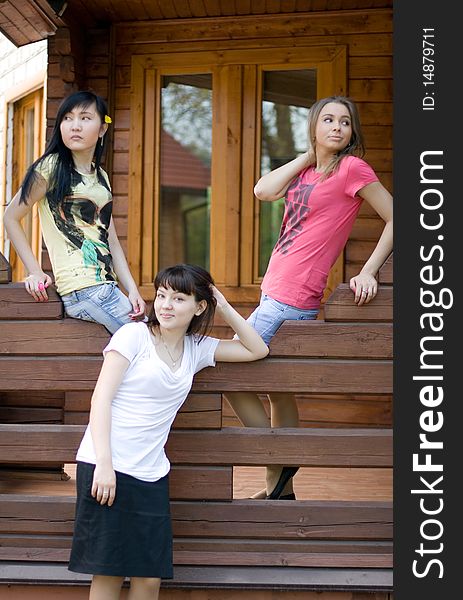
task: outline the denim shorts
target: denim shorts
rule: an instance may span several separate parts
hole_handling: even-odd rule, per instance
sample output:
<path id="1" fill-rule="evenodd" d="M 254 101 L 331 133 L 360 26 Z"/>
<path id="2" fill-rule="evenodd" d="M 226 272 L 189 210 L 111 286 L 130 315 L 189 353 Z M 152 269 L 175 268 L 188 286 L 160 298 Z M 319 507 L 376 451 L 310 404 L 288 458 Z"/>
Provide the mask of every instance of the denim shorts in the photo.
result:
<path id="1" fill-rule="evenodd" d="M 285 320 L 315 320 L 318 315 L 318 309 L 300 309 L 276 300 L 265 294 L 262 294 L 259 306 L 253 312 L 247 319 L 248 323 L 259 333 L 268 346 L 272 338 Z"/>
<path id="2" fill-rule="evenodd" d="M 115 333 L 122 325 L 132 322 L 128 314 L 132 311 L 132 304 L 119 288 L 115 282 L 109 282 L 92 286 L 77 290 L 61 296 L 66 314 L 73 318 L 99 323 L 105 326 L 111 334 Z"/>

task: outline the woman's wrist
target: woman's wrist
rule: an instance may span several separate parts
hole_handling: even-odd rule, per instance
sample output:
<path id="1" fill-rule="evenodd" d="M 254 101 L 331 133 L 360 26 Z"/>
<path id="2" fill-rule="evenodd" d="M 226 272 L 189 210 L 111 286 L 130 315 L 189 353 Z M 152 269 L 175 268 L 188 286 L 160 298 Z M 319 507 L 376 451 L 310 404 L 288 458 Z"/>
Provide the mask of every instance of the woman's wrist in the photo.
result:
<path id="1" fill-rule="evenodd" d="M 41 278 L 46 277 L 46 275 L 44 271 L 39 267 L 40 268 L 36 268 L 29 270 L 28 271 L 27 277 L 32 277 L 30 276 Z"/>

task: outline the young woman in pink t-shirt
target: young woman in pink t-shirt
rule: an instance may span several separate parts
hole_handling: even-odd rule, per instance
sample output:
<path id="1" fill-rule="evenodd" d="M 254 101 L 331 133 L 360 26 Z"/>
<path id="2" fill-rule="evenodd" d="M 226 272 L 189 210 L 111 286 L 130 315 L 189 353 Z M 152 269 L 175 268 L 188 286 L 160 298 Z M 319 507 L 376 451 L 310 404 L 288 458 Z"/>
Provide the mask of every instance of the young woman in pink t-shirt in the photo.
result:
<path id="1" fill-rule="evenodd" d="M 357 108 L 351 99 L 340 96 L 332 96 L 318 101 L 309 110 L 308 121 L 309 147 L 307 152 L 286 164 L 263 176 L 254 187 L 255 196 L 263 201 L 274 201 L 285 196 L 285 210 L 279 237 L 272 253 L 262 284 L 261 302 L 248 320 L 268 344 L 284 320 L 305 320 L 316 319 L 330 269 L 345 246 L 363 200 L 367 201 L 385 222 L 385 226 L 375 248 L 359 273 L 349 281 L 357 306 L 368 303 L 377 295 L 376 273 L 392 251 L 392 196 L 379 181 L 372 168 L 361 158 L 364 154 L 363 140 Z M 261 401 L 255 393 L 230 393 L 227 398 L 243 425 L 254 427 L 297 427 L 299 422 L 297 405 L 293 394 L 275 393 L 269 395 L 271 414 L 270 420 Z M 299 467 L 267 467 L 266 488 L 252 496 L 256 498 L 279 499 L 295 499 L 291 480 Z"/>

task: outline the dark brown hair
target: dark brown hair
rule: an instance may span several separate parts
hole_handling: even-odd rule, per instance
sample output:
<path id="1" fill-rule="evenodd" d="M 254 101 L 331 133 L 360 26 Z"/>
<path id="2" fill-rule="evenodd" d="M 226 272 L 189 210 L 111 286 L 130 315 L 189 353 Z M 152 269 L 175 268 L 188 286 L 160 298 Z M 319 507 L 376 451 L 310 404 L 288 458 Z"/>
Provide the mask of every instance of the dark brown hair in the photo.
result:
<path id="1" fill-rule="evenodd" d="M 194 295 L 196 301 L 199 302 L 205 300 L 207 304 L 206 308 L 199 316 L 195 315 L 191 321 L 187 331 L 187 335 L 192 334 L 198 335 L 200 340 L 207 335 L 213 325 L 216 303 L 212 288 L 214 282 L 209 272 L 197 265 L 185 264 L 178 264 L 161 270 L 157 275 L 154 281 L 155 294 L 160 287 L 169 287 L 178 292 L 188 295 Z M 148 325 L 152 331 L 159 325 L 155 312 L 153 302 L 148 318 Z"/>

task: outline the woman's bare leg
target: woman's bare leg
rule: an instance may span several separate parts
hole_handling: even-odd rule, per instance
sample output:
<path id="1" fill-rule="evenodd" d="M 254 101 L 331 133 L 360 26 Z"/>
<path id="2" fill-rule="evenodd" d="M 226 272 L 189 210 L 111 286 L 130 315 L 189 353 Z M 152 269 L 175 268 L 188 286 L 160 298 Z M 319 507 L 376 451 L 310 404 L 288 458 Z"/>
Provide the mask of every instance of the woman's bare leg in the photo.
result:
<path id="1" fill-rule="evenodd" d="M 276 393 L 269 394 L 271 414 L 270 421 L 262 403 L 257 394 L 250 392 L 234 392 L 226 394 L 226 398 L 242 424 L 247 427 L 297 427 L 299 423 L 298 411 L 295 399 L 294 394 Z M 250 496 L 255 499 L 263 499 L 275 488 L 281 473 L 282 467 L 279 465 L 268 465 L 266 471 L 266 488 Z M 293 493 L 292 479 L 289 480 L 282 493 L 284 495 Z"/>
<path id="2" fill-rule="evenodd" d="M 290 427 L 299 427 L 299 415 L 295 395 L 290 393 L 274 393 L 269 394 L 271 415 L 271 428 Z"/>
<path id="3" fill-rule="evenodd" d="M 158 600 L 161 580 L 158 578 L 154 578 L 132 577 L 130 583 L 130 587 L 127 600 Z"/>
<path id="4" fill-rule="evenodd" d="M 270 428 L 270 420 L 264 407 L 257 394 L 252 392 L 234 392 L 226 394 L 226 398 L 243 426 L 248 427 L 253 427 Z M 266 487 L 250 497 L 254 499 L 265 499 L 267 492 Z"/>
<path id="5" fill-rule="evenodd" d="M 270 420 L 261 401 L 256 393 L 250 392 L 233 392 L 226 394 L 226 398 L 243 426 L 248 427 L 270 427 Z"/>
<path id="6" fill-rule="evenodd" d="M 121 589 L 124 579 L 123 577 L 114 577 L 110 576 L 94 575 L 92 580 L 89 597 L 89 600 L 119 600 Z"/>
<path id="7" fill-rule="evenodd" d="M 295 395 L 290 393 L 278 393 L 269 394 L 271 417 L 271 428 L 292 427 L 299 427 L 299 415 Z M 281 466 L 267 467 L 266 483 L 268 494 L 274 489 L 278 481 L 282 468 Z M 293 494 L 293 482 L 291 478 L 283 489 L 282 495 Z"/>

